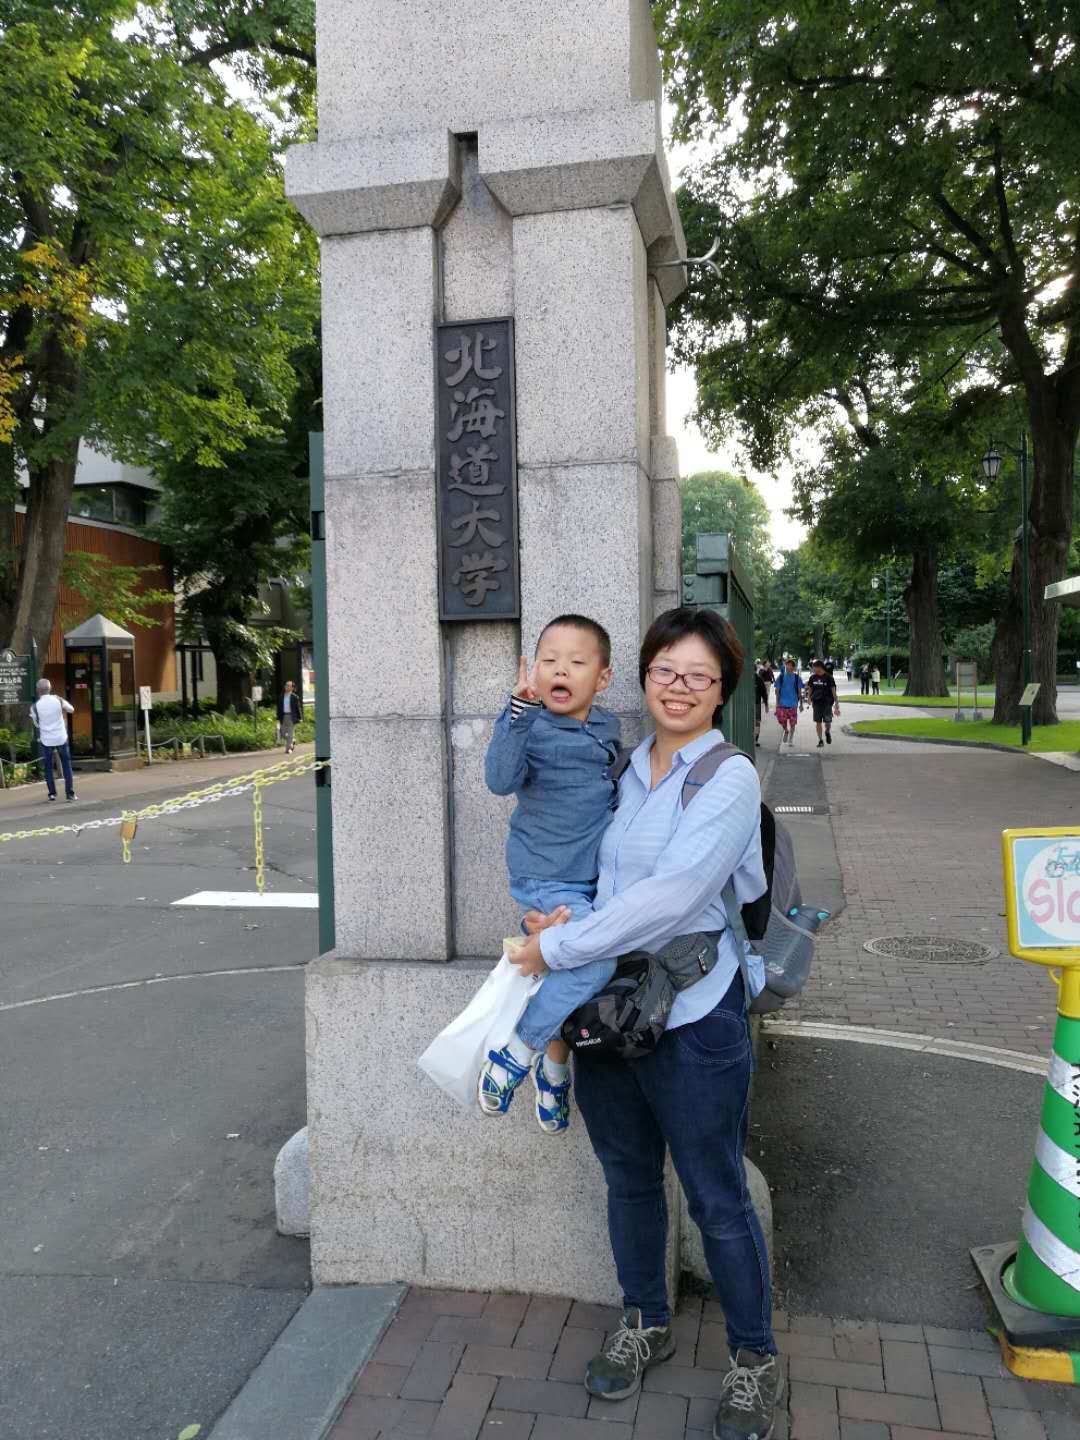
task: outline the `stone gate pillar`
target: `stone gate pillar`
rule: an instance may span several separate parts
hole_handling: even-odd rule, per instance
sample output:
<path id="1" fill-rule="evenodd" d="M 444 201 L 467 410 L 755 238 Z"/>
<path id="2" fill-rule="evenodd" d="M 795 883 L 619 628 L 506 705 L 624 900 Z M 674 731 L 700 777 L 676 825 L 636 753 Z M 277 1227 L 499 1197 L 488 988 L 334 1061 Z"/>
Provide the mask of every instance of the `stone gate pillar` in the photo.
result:
<path id="1" fill-rule="evenodd" d="M 631 741 L 641 733 L 636 648 L 653 615 L 679 601 L 679 506 L 674 443 L 664 434 L 665 305 L 680 289 L 683 271 L 649 267 L 685 252 L 661 143 L 659 63 L 647 0 L 439 0 L 318 0 L 319 142 L 290 150 L 285 177 L 291 199 L 322 237 L 326 534 L 337 951 L 311 964 L 307 981 L 313 1266 L 320 1283 L 384 1279 L 614 1297 L 599 1174 L 579 1123 L 562 1146 L 544 1140 L 522 1104 L 500 1123 L 458 1113 L 414 1068 L 415 1055 L 469 998 L 516 922 L 502 857 L 509 802 L 488 795 L 482 782 L 483 751 L 524 649 L 530 653 L 546 620 L 563 610 L 594 615 L 613 634 L 615 679 L 605 698 Z M 513 317 L 521 619 L 440 623 L 436 450 L 437 324 Z"/>

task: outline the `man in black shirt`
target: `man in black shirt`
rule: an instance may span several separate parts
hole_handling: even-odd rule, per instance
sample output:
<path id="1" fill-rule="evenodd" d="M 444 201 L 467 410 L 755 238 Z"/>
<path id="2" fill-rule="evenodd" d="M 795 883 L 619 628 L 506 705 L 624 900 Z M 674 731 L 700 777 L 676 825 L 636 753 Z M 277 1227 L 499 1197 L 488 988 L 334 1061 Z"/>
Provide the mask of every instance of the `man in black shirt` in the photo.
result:
<path id="1" fill-rule="evenodd" d="M 812 706 L 814 720 L 818 737 L 818 748 L 823 748 L 824 744 L 832 745 L 831 724 L 833 714 L 839 715 L 840 709 L 834 676 L 826 671 L 825 664 L 820 658 L 813 661 L 811 675 L 805 687 Z"/>
<path id="2" fill-rule="evenodd" d="M 765 666 L 756 661 L 754 676 L 755 700 L 755 744 L 759 742 L 763 710 L 767 714 L 769 706 L 769 684 L 766 679 Z"/>

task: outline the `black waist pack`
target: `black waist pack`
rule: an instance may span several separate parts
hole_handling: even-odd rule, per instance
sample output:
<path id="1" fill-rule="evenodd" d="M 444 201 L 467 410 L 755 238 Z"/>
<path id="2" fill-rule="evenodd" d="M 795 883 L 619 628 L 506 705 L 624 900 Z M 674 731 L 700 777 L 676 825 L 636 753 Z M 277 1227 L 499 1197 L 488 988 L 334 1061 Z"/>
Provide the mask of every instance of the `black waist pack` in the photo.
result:
<path id="1" fill-rule="evenodd" d="M 572 1050 L 597 1052 L 608 1058 L 636 1059 L 653 1051 L 665 1029 L 675 994 L 707 975 L 716 964 L 718 933 L 700 932 L 675 938 L 655 954 L 637 950 L 619 958 L 613 978 L 563 1023 L 562 1038 Z"/>

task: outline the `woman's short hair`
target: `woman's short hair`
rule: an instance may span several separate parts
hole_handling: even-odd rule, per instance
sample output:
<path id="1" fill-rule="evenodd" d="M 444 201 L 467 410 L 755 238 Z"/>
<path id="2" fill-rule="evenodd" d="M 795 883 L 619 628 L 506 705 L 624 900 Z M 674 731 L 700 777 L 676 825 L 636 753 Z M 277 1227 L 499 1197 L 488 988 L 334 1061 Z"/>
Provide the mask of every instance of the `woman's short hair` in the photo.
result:
<path id="1" fill-rule="evenodd" d="M 639 681 L 644 691 L 646 672 L 659 652 L 690 636 L 697 636 L 711 649 L 721 669 L 721 700 L 714 713 L 714 724 L 719 724 L 726 701 L 733 693 L 743 669 L 744 652 L 732 626 L 712 610 L 687 607 L 680 607 L 664 612 L 654 620 L 643 640 L 639 657 Z"/>

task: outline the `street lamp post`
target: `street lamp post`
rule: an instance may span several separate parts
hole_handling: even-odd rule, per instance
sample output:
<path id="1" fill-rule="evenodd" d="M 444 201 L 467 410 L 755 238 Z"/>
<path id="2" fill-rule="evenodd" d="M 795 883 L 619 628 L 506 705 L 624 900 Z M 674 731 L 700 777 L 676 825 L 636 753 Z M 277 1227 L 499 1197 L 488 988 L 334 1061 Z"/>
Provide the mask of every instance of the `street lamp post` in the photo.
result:
<path id="1" fill-rule="evenodd" d="M 1021 496 L 1021 525 L 1022 651 L 1022 682 L 1025 690 L 1032 681 L 1029 572 L 1027 440 L 1026 431 L 1021 430 L 1018 447 L 1004 446 L 1018 459 Z M 989 447 L 981 461 L 982 468 L 987 479 L 993 482 L 999 477 L 1002 457 L 996 443 L 991 439 Z M 1021 706 L 1022 745 L 1030 744 L 1032 730 L 1031 706 Z"/>
<path id="2" fill-rule="evenodd" d="M 887 688 L 891 690 L 892 686 L 891 641 L 891 565 L 887 565 L 885 571 L 885 621 L 886 643 L 887 677 Z M 875 590 L 879 587 L 880 577 L 874 575 L 871 580 L 872 586 Z"/>

